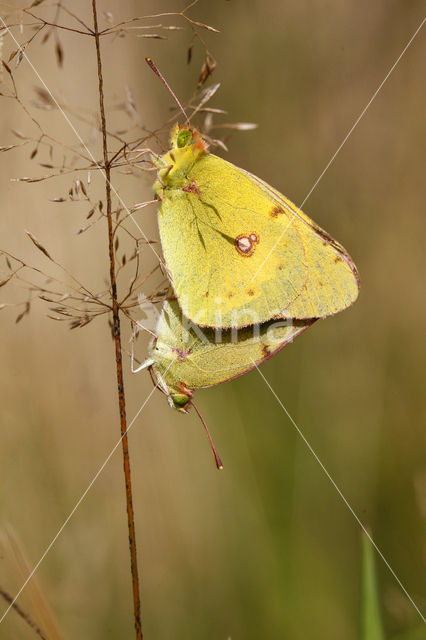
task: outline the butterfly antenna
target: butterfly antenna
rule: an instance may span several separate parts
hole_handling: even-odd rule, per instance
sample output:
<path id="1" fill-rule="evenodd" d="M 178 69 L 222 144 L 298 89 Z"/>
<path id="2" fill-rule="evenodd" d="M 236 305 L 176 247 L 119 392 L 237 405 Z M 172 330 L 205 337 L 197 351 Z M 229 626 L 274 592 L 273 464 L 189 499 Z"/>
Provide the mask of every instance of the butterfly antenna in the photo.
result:
<path id="1" fill-rule="evenodd" d="M 206 423 L 202 415 L 197 407 L 191 399 L 189 404 L 193 406 L 204 427 L 211 449 L 216 465 L 219 470 L 223 469 L 223 464 L 217 452 L 211 436 Z"/>
<path id="2" fill-rule="evenodd" d="M 181 103 L 169 85 L 164 77 L 161 73 L 156 65 L 151 58 L 147 57 L 145 59 L 147 63 L 154 72 L 160 79 L 165 86 L 176 103 L 184 116 L 187 124 L 189 125 L 189 119 L 185 112 L 185 111 Z"/>

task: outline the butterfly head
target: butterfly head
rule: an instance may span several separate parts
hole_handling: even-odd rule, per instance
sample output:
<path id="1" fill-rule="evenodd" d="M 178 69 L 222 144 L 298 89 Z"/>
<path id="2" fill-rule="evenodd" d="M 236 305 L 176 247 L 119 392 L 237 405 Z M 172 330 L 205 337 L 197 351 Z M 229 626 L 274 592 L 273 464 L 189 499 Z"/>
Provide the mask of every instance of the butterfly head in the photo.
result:
<path id="1" fill-rule="evenodd" d="M 198 155 L 207 151 L 207 145 L 198 131 L 188 125 L 182 125 L 176 124 L 171 131 L 170 140 L 172 151 L 182 149 L 186 151 L 191 151 L 194 155 Z"/>
<path id="2" fill-rule="evenodd" d="M 192 391 L 186 387 L 184 383 L 180 381 L 179 382 L 174 379 L 168 373 L 173 361 L 166 360 L 166 370 L 162 370 L 163 359 L 161 356 L 161 342 L 159 346 L 157 338 L 151 344 L 149 351 L 153 365 L 149 368 L 154 385 L 157 388 L 167 397 L 168 402 L 171 407 L 183 413 L 188 413 L 188 411 L 192 397 Z"/>
<path id="3" fill-rule="evenodd" d="M 177 148 L 182 148 L 187 146 L 192 143 L 193 138 L 193 134 L 191 130 L 189 129 L 181 129 L 180 131 L 179 129 L 175 138 L 174 143 Z"/>
<path id="4" fill-rule="evenodd" d="M 188 413 L 188 404 L 191 400 L 191 396 L 186 393 L 180 393 L 172 392 L 168 397 L 169 403 L 172 408 L 174 408 L 183 413 Z"/>
<path id="5" fill-rule="evenodd" d="M 207 145 L 197 130 L 189 127 L 176 124 L 172 130 L 170 138 L 171 146 L 170 151 L 163 155 L 158 164 L 160 167 L 158 174 L 158 179 L 154 185 L 154 192 L 158 197 L 166 187 L 174 188 L 184 187 L 188 181 L 187 176 L 193 166 L 201 156 L 207 152 Z"/>

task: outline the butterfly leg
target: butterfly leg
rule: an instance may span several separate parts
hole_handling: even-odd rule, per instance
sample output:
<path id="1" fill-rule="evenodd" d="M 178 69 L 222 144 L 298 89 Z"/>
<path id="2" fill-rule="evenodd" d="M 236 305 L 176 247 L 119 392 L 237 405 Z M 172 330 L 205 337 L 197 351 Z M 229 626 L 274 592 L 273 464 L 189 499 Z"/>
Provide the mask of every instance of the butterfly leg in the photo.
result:
<path id="1" fill-rule="evenodd" d="M 139 331 L 139 326 L 132 335 L 130 339 L 131 343 L 131 373 L 136 373 L 153 365 L 155 361 L 151 358 L 149 358 L 144 362 L 135 368 L 134 363 L 135 360 L 134 355 L 134 342 L 137 335 Z"/>

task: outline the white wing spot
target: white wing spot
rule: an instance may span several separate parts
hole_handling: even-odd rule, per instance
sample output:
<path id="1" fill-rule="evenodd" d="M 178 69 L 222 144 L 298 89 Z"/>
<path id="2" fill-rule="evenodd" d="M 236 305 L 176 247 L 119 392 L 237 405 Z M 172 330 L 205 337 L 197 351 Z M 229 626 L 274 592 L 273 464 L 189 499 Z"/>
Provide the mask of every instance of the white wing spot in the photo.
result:
<path id="1" fill-rule="evenodd" d="M 259 239 L 257 233 L 252 233 L 248 235 L 240 234 L 235 240 L 235 247 L 240 255 L 245 256 L 251 256 L 254 252 L 254 245 L 259 243 Z"/>
<path id="2" fill-rule="evenodd" d="M 238 239 L 237 240 L 237 245 L 239 250 L 245 252 L 243 253 L 247 253 L 252 247 L 252 242 L 250 238 L 246 237 L 242 237 Z"/>

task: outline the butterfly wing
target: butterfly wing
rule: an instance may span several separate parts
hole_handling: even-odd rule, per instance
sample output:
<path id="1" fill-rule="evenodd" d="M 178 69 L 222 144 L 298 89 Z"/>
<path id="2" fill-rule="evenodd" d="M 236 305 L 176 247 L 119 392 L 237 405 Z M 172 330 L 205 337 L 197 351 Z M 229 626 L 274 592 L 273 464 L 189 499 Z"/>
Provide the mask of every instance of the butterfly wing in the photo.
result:
<path id="1" fill-rule="evenodd" d="M 249 371 L 279 351 L 312 324 L 316 320 L 282 321 L 271 322 L 258 326 L 220 332 L 207 328 L 202 329 L 187 322 L 183 316 L 177 301 L 165 301 L 157 328 L 157 339 L 151 344 L 149 356 L 154 362 L 153 368 L 160 385 L 166 393 L 187 393 L 199 388 L 212 386 L 233 379 Z"/>
<path id="2" fill-rule="evenodd" d="M 199 325 L 214 327 L 241 327 L 278 318 L 305 319 L 330 315 L 342 310 L 354 302 L 358 293 L 358 278 L 355 266 L 343 248 L 280 193 L 256 177 L 209 153 L 204 153 L 188 169 L 183 186 L 164 189 L 159 216 L 159 226 L 164 255 L 177 298 L 184 314 Z"/>

